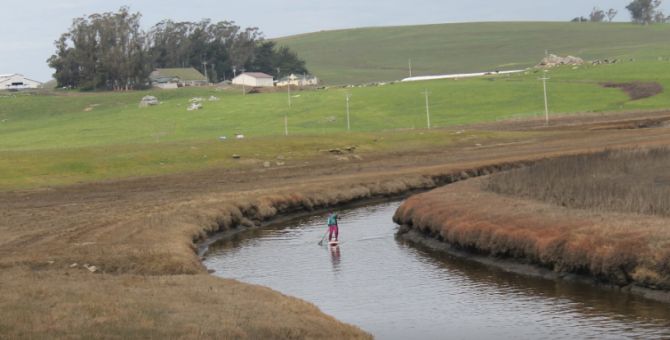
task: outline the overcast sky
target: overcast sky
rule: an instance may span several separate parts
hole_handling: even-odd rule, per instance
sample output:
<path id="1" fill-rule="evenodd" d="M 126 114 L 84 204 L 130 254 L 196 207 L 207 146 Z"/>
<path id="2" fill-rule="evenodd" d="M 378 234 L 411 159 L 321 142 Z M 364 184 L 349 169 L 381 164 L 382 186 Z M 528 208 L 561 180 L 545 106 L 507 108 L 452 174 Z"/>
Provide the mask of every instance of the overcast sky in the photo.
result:
<path id="1" fill-rule="evenodd" d="M 579 15 L 587 16 L 595 4 L 603 9 L 616 8 L 619 12 L 618 21 L 630 19 L 625 7 L 632 0 L 388 0 L 247 0 L 142 0 L 138 1 L 96 0 L 34 0 L 30 1 L 0 0 L 3 10 L 2 27 L 0 31 L 0 73 L 20 73 L 36 80 L 43 81 L 50 79 L 53 72 L 46 64 L 46 60 L 55 50 L 53 42 L 69 28 L 73 18 L 95 13 L 118 10 L 121 6 L 128 5 L 133 13 L 138 11 L 143 14 L 142 23 L 145 29 L 164 19 L 172 19 L 178 21 L 196 21 L 206 17 L 215 21 L 232 20 L 242 27 L 257 26 L 269 38 L 323 30 L 360 27 L 483 21 L 567 21 Z"/>

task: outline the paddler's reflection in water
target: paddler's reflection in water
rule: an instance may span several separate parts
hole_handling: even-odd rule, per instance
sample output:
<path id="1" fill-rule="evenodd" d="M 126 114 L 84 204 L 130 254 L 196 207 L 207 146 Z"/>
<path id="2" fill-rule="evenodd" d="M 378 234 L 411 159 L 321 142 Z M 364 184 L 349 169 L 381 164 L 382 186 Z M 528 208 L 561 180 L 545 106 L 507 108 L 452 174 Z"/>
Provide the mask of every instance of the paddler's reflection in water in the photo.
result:
<path id="1" fill-rule="evenodd" d="M 334 270 L 339 270 L 340 260 L 341 255 L 339 246 L 330 246 L 331 260 L 333 267 Z"/>

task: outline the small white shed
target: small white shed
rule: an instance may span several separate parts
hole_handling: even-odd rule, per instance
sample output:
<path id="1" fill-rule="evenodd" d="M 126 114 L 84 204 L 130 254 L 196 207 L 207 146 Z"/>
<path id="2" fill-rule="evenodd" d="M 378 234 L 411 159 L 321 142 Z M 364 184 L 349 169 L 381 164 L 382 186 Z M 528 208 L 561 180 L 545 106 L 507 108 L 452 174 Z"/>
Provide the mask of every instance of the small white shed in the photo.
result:
<path id="1" fill-rule="evenodd" d="M 274 85 L 273 77 L 267 74 L 259 72 L 245 72 L 236 77 L 232 80 L 232 84 L 237 85 L 241 85 L 253 87 L 273 87 Z"/>
<path id="2" fill-rule="evenodd" d="M 4 75 L 0 75 L 0 90 L 11 90 L 32 89 L 39 88 L 43 83 L 33 80 L 29 79 L 20 74 L 6 74 Z"/>

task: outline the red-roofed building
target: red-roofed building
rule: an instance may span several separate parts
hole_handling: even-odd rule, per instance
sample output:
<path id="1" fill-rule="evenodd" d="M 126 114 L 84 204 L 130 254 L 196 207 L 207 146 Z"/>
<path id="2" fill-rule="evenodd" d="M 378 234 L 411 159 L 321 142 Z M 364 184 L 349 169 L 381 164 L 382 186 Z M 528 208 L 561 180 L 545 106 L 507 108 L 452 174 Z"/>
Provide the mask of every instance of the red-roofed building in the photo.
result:
<path id="1" fill-rule="evenodd" d="M 237 85 L 242 85 L 252 87 L 274 87 L 274 81 L 272 76 L 264 73 L 258 72 L 246 72 L 239 75 L 232 80 L 232 84 Z"/>

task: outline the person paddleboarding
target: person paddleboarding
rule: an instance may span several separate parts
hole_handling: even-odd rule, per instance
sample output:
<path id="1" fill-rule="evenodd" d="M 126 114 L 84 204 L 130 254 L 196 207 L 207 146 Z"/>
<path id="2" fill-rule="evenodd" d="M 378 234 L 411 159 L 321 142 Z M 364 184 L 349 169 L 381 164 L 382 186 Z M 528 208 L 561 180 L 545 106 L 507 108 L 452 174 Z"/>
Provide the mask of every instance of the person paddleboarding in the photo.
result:
<path id="1" fill-rule="evenodd" d="M 329 244 L 337 244 L 338 240 L 339 233 L 338 222 L 338 215 L 335 213 L 331 211 L 327 220 L 329 237 L 328 238 Z M 334 237 L 334 242 L 333 239 L 333 235 Z"/>

